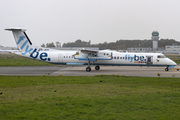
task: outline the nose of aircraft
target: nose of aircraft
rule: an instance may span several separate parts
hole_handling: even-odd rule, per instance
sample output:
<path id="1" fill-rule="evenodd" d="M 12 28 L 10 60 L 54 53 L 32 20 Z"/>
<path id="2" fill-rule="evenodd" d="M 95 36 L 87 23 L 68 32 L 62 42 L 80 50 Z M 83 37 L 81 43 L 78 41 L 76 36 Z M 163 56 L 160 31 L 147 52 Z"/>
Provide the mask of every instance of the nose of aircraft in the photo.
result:
<path id="1" fill-rule="evenodd" d="M 170 60 L 170 65 L 176 66 L 177 65 L 174 61 Z"/>

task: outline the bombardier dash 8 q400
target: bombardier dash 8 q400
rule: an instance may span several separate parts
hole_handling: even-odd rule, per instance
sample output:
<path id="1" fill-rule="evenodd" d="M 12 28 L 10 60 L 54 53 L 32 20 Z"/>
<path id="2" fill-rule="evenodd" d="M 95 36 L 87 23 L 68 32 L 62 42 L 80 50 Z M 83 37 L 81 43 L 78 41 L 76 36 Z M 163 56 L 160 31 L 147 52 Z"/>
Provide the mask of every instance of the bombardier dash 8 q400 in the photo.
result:
<path id="1" fill-rule="evenodd" d="M 94 50 L 82 49 L 78 51 L 72 51 L 56 50 L 45 48 L 40 48 L 33 46 L 30 40 L 25 32 L 26 31 L 25 29 L 17 28 L 7 28 L 9 29 L 4 29 L 7 30 L 12 31 L 13 35 L 14 35 L 15 41 L 20 52 L 15 52 L 15 54 L 34 59 L 40 60 L 46 62 L 55 64 L 70 65 L 87 65 L 86 71 L 89 72 L 91 71 L 91 65 L 95 65 L 95 70 L 99 70 L 101 65 L 110 66 L 162 66 L 166 67 L 164 71 L 169 71 L 169 68 L 172 68 L 177 65 L 175 62 L 170 59 L 165 57 L 163 54 L 157 53 L 121 53 L 116 51 L 108 50 Z"/>

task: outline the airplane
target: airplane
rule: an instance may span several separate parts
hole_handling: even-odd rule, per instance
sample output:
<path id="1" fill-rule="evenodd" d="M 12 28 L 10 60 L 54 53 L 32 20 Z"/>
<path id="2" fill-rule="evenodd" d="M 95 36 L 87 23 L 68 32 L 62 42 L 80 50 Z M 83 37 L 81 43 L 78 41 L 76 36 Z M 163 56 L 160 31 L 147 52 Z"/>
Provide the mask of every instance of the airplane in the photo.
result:
<path id="1" fill-rule="evenodd" d="M 169 68 L 172 68 L 177 65 L 176 63 L 162 54 L 160 53 L 124 53 L 116 51 L 110 50 L 95 50 L 85 49 L 83 48 L 77 51 L 54 50 L 53 49 L 38 47 L 33 46 L 32 43 L 26 33 L 26 29 L 18 28 L 12 27 L 14 28 L 8 28 L 4 30 L 12 31 L 13 35 L 14 35 L 15 41 L 20 52 L 15 52 L 15 54 L 26 57 L 54 64 L 69 65 L 87 65 L 86 69 L 87 73 L 91 71 L 91 66 L 95 64 L 95 70 L 100 70 L 100 66 L 151 66 L 162 66 L 166 67 L 164 71 L 169 71 Z"/>

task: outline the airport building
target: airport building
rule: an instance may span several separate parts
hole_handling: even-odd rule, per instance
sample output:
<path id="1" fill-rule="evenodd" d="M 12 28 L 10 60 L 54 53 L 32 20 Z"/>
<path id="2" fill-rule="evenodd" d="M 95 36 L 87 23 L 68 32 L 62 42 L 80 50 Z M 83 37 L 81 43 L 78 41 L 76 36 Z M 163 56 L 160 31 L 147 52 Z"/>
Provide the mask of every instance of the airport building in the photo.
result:
<path id="1" fill-rule="evenodd" d="M 127 48 L 127 51 L 130 52 L 142 52 L 142 53 L 146 52 L 151 53 L 149 52 L 154 52 L 163 53 L 161 52 L 165 49 L 161 48 L 158 48 L 159 33 L 158 31 L 153 31 L 151 35 L 153 36 L 151 37 L 152 43 L 152 47 L 144 48 L 145 47 L 131 48 Z"/>
<path id="2" fill-rule="evenodd" d="M 155 31 L 154 32 L 153 30 L 151 39 L 153 44 L 152 43 L 152 48 L 154 52 L 157 51 L 158 51 L 158 44 L 159 36 L 159 32 Z"/>
<path id="3" fill-rule="evenodd" d="M 180 45 L 174 44 L 170 46 L 170 45 L 165 46 L 165 51 L 164 49 L 163 54 L 180 54 Z"/>
<path id="4" fill-rule="evenodd" d="M 148 48 L 140 47 L 138 48 L 127 48 L 127 51 L 130 52 L 152 52 L 152 48 Z"/>

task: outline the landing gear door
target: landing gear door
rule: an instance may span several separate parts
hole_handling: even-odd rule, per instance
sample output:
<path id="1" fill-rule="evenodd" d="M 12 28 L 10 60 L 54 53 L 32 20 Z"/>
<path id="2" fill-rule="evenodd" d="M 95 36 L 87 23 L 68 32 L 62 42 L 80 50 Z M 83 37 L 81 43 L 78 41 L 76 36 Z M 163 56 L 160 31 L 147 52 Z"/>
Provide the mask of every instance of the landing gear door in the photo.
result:
<path id="1" fill-rule="evenodd" d="M 152 65 L 153 63 L 153 56 L 146 56 L 146 64 L 148 65 Z"/>

